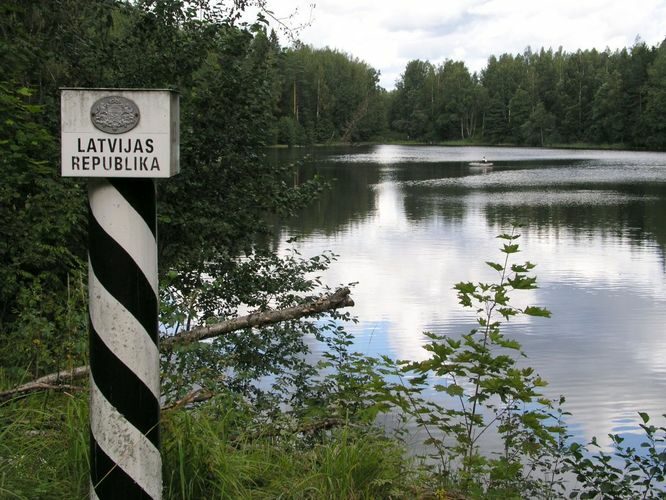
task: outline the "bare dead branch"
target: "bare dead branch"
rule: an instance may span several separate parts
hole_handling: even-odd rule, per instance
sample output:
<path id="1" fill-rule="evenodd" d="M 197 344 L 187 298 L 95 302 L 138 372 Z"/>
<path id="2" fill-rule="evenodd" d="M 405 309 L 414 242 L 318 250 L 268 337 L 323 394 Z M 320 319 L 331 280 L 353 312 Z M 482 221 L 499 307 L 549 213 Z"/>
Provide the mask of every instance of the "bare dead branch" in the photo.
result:
<path id="1" fill-rule="evenodd" d="M 34 392 L 46 390 L 58 390 L 62 391 L 69 390 L 73 391 L 83 389 L 70 383 L 85 377 L 88 373 L 88 366 L 83 366 L 68 370 L 64 370 L 41 377 L 35 380 L 6 391 L 0 392 L 0 403 L 12 399 L 20 399 Z"/>
<path id="2" fill-rule="evenodd" d="M 324 312 L 344 307 L 353 306 L 354 302 L 350 297 L 350 289 L 345 287 L 330 295 L 322 297 L 314 301 L 283 309 L 258 312 L 203 327 L 198 327 L 171 337 L 162 340 L 161 348 L 167 348 L 174 344 L 183 344 L 203 340 L 220 336 L 224 334 L 243 329 L 263 326 L 314 315 Z"/>
<path id="3" fill-rule="evenodd" d="M 265 311 L 254 313 L 203 327 L 197 327 L 162 340 L 160 348 L 165 349 L 171 348 L 175 345 L 189 343 L 212 338 L 243 329 L 260 327 L 310 316 L 345 307 L 352 307 L 354 303 L 350 296 L 350 289 L 345 287 L 338 290 L 334 293 L 309 302 L 283 309 Z M 0 392 L 0 403 L 11 399 L 22 398 L 34 392 L 45 390 L 76 390 L 76 386 L 68 385 L 87 376 L 89 372 L 89 366 L 83 366 L 68 370 L 64 370 L 44 376 L 6 391 Z"/>
<path id="4" fill-rule="evenodd" d="M 162 407 L 162 410 L 168 410 L 177 409 L 188 405 L 189 404 L 207 401 L 213 397 L 214 393 L 205 389 L 201 388 L 192 391 L 187 394 L 182 398 L 174 402 L 169 404 Z"/>

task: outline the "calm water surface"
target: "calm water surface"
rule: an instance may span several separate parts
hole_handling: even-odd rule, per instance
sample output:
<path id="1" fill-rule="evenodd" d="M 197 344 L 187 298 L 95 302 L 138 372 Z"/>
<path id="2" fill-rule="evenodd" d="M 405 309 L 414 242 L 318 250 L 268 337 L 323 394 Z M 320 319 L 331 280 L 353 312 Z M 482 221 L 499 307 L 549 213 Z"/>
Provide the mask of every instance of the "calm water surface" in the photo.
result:
<path id="1" fill-rule="evenodd" d="M 635 434 L 640 410 L 656 417 L 666 412 L 666 153 L 649 153 L 503 148 L 465 148 L 376 146 L 274 152 L 280 162 L 310 154 L 298 174 L 302 180 L 316 173 L 336 181 L 332 190 L 315 207 L 281 227 L 281 241 L 299 236 L 296 246 L 305 257 L 330 249 L 340 257 L 323 278 L 331 286 L 358 281 L 353 293 L 358 324 L 347 327 L 356 337 L 356 348 L 368 354 L 386 354 L 398 358 L 423 359 L 424 330 L 456 336 L 474 327 L 474 315 L 458 305 L 453 286 L 458 281 L 492 280 L 496 276 L 483 262 L 502 259 L 496 235 L 519 223 L 521 252 L 516 259 L 534 261 L 541 288 L 515 295 L 516 304 L 544 305 L 554 313 L 552 319 L 522 318 L 512 321 L 504 332 L 522 342 L 528 361 L 550 384 L 545 391 L 551 397 L 566 395 L 572 431 L 582 440 L 597 435 L 603 443 L 608 432 Z M 495 166 L 488 172 L 473 171 L 467 164 L 485 155 Z"/>

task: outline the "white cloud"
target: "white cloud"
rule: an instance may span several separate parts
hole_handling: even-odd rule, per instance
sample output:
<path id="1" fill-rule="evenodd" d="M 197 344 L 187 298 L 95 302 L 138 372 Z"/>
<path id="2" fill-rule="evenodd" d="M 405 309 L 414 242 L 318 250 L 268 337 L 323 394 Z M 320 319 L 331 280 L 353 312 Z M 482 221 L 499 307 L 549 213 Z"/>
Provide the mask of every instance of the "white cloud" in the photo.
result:
<path id="1" fill-rule="evenodd" d="M 298 13 L 289 23 L 296 25 L 312 20 L 311 24 L 300 32 L 301 40 L 318 48 L 330 47 L 355 56 L 381 71 L 381 85 L 388 89 L 392 88 L 410 59 L 426 59 L 438 64 L 446 59 L 463 60 L 471 71 L 481 71 L 490 56 L 505 53 L 521 53 L 528 45 L 534 50 L 563 47 L 567 52 L 582 49 L 613 50 L 632 46 L 637 34 L 649 45 L 658 45 L 665 38 L 666 0 L 645 0 L 638 5 L 624 0 L 559 0 L 555 2 L 543 0 L 423 0 L 419 2 L 396 0 L 282 0 L 270 6 L 278 17 L 284 17 L 298 9 Z"/>

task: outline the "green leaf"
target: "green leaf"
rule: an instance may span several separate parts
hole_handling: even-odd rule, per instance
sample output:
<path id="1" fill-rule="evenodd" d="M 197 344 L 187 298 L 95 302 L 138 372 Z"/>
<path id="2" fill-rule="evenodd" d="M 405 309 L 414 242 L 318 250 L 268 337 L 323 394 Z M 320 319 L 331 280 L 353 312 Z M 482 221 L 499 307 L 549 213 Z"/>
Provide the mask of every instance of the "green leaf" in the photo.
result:
<path id="1" fill-rule="evenodd" d="M 649 422 L 650 418 L 648 414 L 644 412 L 638 412 L 643 422 L 643 423 L 647 424 Z"/>
<path id="2" fill-rule="evenodd" d="M 461 396 L 465 393 L 464 392 L 463 388 L 460 386 L 455 384 L 451 384 L 451 385 L 446 386 L 445 391 L 448 394 L 452 396 Z"/>
<path id="3" fill-rule="evenodd" d="M 520 350 L 522 346 L 521 345 L 517 340 L 509 339 L 498 339 L 496 342 L 498 345 L 504 348 L 516 350 Z"/>
<path id="4" fill-rule="evenodd" d="M 536 265 L 528 261 L 521 265 L 515 264 L 514 263 L 511 267 L 512 272 L 517 273 L 526 273 L 533 269 Z"/>
<path id="5" fill-rule="evenodd" d="M 486 261 L 486 264 L 497 271 L 500 272 L 504 270 L 504 267 L 500 264 L 494 262 Z"/>
<path id="6" fill-rule="evenodd" d="M 42 111 L 43 110 L 43 106 L 37 105 L 25 105 L 24 108 L 27 111 L 31 113 L 38 113 Z"/>
<path id="7" fill-rule="evenodd" d="M 500 314 L 506 319 L 508 320 L 510 316 L 514 316 L 518 313 L 512 308 L 508 307 L 503 307 L 497 309 Z"/>
<path id="8" fill-rule="evenodd" d="M 476 286 L 471 282 L 460 282 L 454 285 L 454 289 L 458 290 L 460 293 L 469 294 L 474 293 L 476 290 Z"/>
<path id="9" fill-rule="evenodd" d="M 535 306 L 528 306 L 522 311 L 527 315 L 531 316 L 544 317 L 551 318 L 551 312 L 547 309 Z"/>
<path id="10" fill-rule="evenodd" d="M 501 250 L 503 253 L 507 254 L 511 254 L 519 252 L 519 246 L 518 244 L 514 244 L 508 245 L 510 244 L 505 244 Z"/>
<path id="11" fill-rule="evenodd" d="M 507 280 L 510 286 L 517 290 L 533 289 L 537 288 L 536 283 L 536 277 L 528 277 L 521 275 L 517 275 L 513 278 L 510 278 Z"/>

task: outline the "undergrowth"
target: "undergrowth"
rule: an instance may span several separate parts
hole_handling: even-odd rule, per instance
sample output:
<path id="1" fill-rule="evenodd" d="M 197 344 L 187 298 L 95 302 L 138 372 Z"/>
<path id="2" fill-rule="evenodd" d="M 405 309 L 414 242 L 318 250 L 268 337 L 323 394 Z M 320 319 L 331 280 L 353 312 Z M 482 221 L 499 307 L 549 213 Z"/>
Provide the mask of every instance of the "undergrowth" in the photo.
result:
<path id="1" fill-rule="evenodd" d="M 611 435 L 612 449 L 601 449 L 595 439 L 586 444 L 576 442 L 568 431 L 564 397 L 552 402 L 540 393 L 546 382 L 516 358 L 525 356 L 519 343 L 506 330 L 508 321 L 515 316 L 549 317 L 548 310 L 535 306 L 515 306 L 511 299 L 514 293 L 537 288 L 532 263 L 514 264 L 509 261 L 519 250 L 517 234 L 503 234 L 502 261 L 486 263 L 499 274 L 495 283 L 458 283 L 455 287 L 461 305 L 475 311 L 477 327 L 457 338 L 426 333 L 428 358 L 418 362 L 372 358 L 350 350 L 354 339 L 333 321 L 324 340 L 328 349 L 296 392 L 278 391 L 291 399 L 252 398 L 229 387 L 205 402 L 164 410 L 161 419 L 164 499 L 382 499 L 563 498 L 666 499 L 666 427 L 655 424 L 648 414 L 639 413 L 643 438 L 630 447 L 620 435 Z M 0 403 L 0 499 L 81 499 L 89 497 L 87 390 L 70 394 L 47 392 Z M 405 437 L 416 430 L 425 434 L 422 457 L 408 454 Z M 499 436 L 504 449 L 492 453 L 484 451 L 479 438 L 492 432 Z M 389 431 L 378 425 L 380 413 L 398 421 Z M 434 390 L 442 396 L 435 401 L 426 396 Z M 0 383 L 6 382 L 0 369 Z"/>

